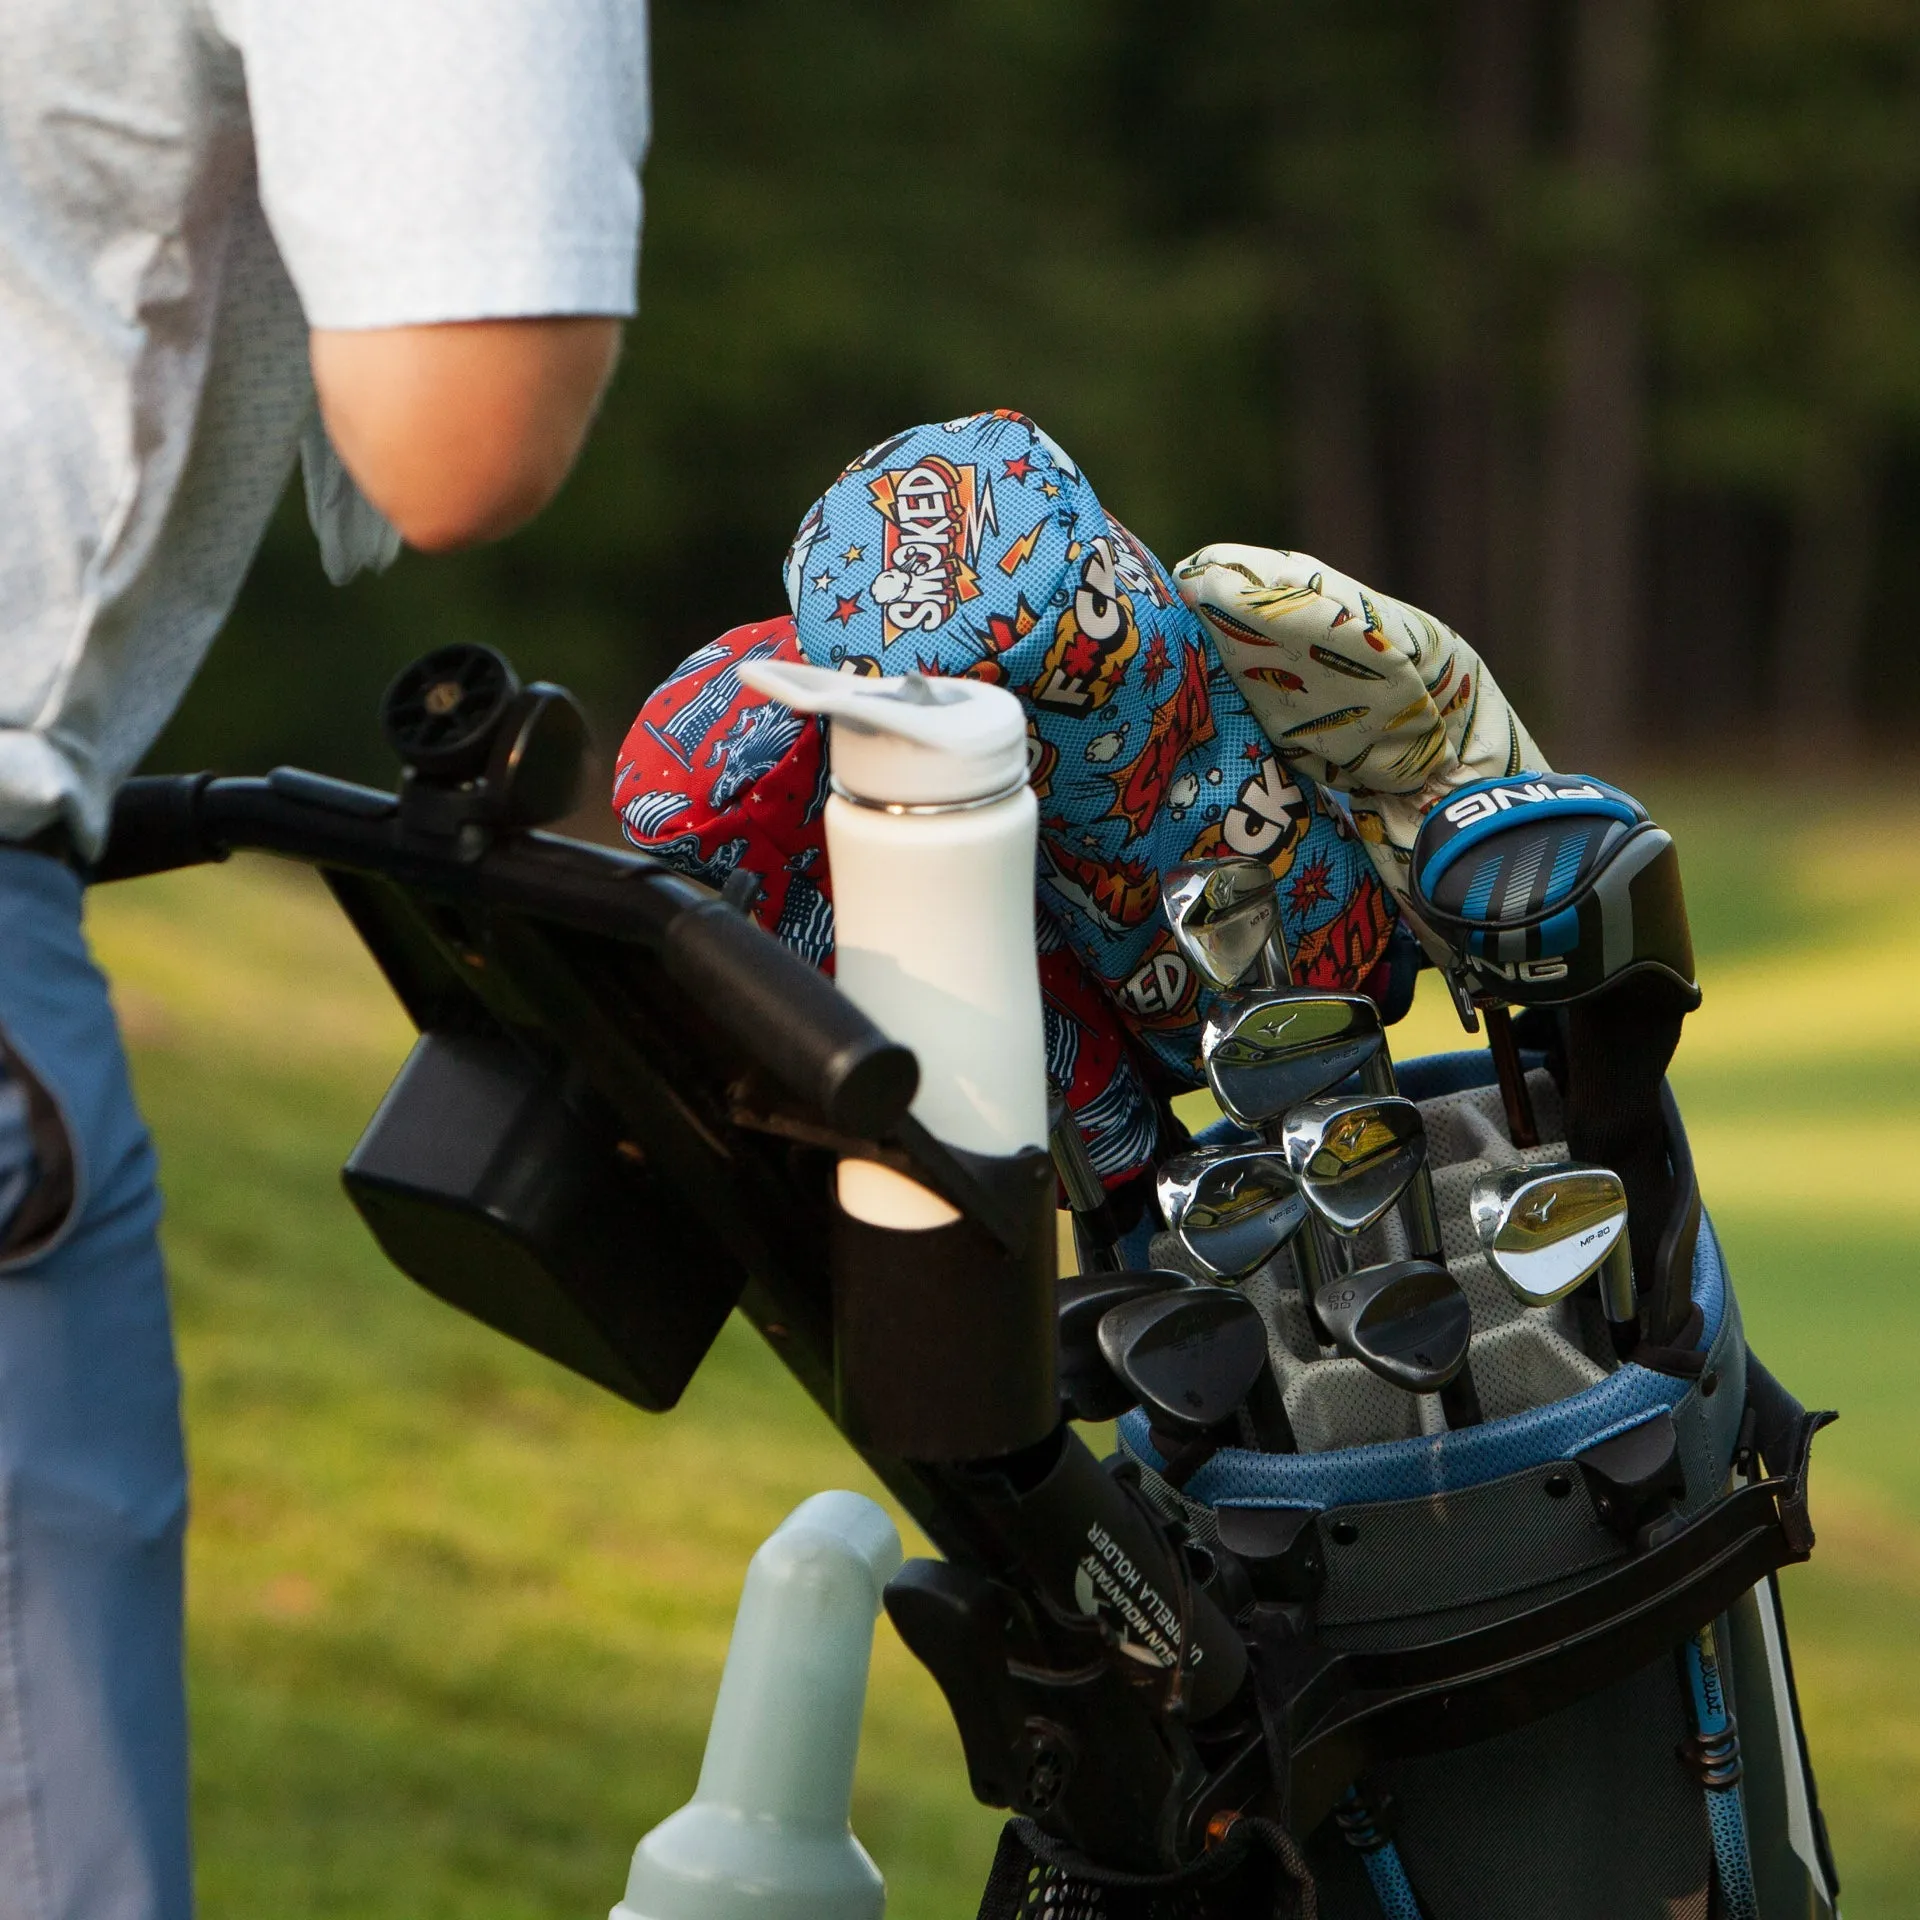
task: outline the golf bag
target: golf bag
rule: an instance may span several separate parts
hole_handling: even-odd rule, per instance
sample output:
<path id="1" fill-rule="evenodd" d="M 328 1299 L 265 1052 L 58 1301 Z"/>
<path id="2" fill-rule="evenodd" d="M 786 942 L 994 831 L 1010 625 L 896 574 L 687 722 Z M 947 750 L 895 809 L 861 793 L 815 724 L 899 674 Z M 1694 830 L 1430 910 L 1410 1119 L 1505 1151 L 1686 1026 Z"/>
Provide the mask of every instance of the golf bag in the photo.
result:
<path id="1" fill-rule="evenodd" d="M 575 793 L 583 725 L 561 688 L 520 684 L 500 657 L 464 646 L 427 657 L 395 682 L 384 717 L 407 772 L 395 794 L 283 768 L 262 779 L 162 778 L 127 785 L 96 878 L 123 879 L 260 848 L 316 866 L 421 1034 L 344 1171 L 349 1195 L 396 1266 L 453 1305 L 650 1411 L 671 1408 L 737 1307 L 944 1556 L 910 1561 L 887 1587 L 888 1615 L 947 1695 L 976 1797 L 1014 1812 L 985 1900 L 994 1920 L 1181 1920 L 1261 1914 L 1488 1916 L 1824 1916 L 1836 1893 L 1799 1730 L 1772 1574 L 1811 1553 L 1807 1450 L 1818 1426 L 1751 1356 L 1669 1099 L 1655 1245 L 1634 1266 L 1655 1306 L 1626 1365 L 1584 1301 L 1523 1310 L 1491 1283 L 1461 1204 L 1477 1171 L 1514 1158 L 1481 1054 L 1404 1064 L 1400 1082 L 1423 1109 L 1450 1268 L 1472 1297 L 1482 1425 L 1443 1432 L 1419 1398 L 1318 1353 L 1283 1260 L 1248 1278 L 1301 1450 L 1168 1458 L 1136 1415 L 1104 1469 L 1061 1412 L 1053 1166 L 1041 1149 L 992 1156 L 945 1144 L 913 1116 L 918 1062 L 827 980 L 714 893 L 650 857 L 542 833 Z M 850 1155 L 909 1178 L 947 1204 L 950 1221 L 910 1232 L 855 1218 L 836 1201 L 835 1168 Z M 1543 1154 L 1562 1155 L 1561 1086 L 1536 1058 L 1530 1076 Z M 1405 1254 L 1385 1222 L 1359 1241 L 1362 1261 Z"/>
<path id="2" fill-rule="evenodd" d="M 1539 1065 L 1527 1076 L 1543 1144 L 1523 1153 L 1510 1146 L 1488 1054 L 1473 1051 L 1400 1063 L 1401 1087 L 1422 1104 L 1448 1265 L 1473 1302 L 1471 1365 L 1486 1423 L 1449 1433 L 1427 1407 L 1346 1358 L 1323 1358 L 1284 1253 L 1242 1285 L 1259 1303 L 1300 1452 L 1222 1448 L 1185 1476 L 1161 1455 L 1139 1410 L 1120 1420 L 1120 1447 L 1149 1501 L 1205 1555 L 1227 1550 L 1251 1575 L 1255 1598 L 1239 1617 L 1255 1643 L 1294 1637 L 1392 1662 L 1471 1636 L 1496 1647 L 1504 1624 L 1656 1549 L 1758 1479 L 1757 1454 L 1803 1492 L 1807 1442 L 1826 1416 L 1805 1414 L 1748 1350 L 1720 1247 L 1700 1206 L 1679 1114 L 1667 1096 L 1668 1150 L 1678 1192 L 1660 1255 L 1687 1275 L 1682 1338 L 1618 1365 L 1591 1291 L 1543 1310 L 1521 1306 L 1493 1272 L 1466 1216 L 1474 1179 L 1501 1166 L 1565 1158 L 1559 1089 Z M 1369 1767 L 1301 1844 L 1322 1920 L 1606 1920 L 1831 1915 L 1838 1889 L 1799 1720 L 1777 1592 L 1771 1575 L 1648 1660 L 1631 1662 L 1558 1710 L 1449 1751 L 1407 1752 Z M 1268 1834 L 1216 1861 L 1204 1894 L 1192 1871 L 1157 1888 L 1099 1877 L 1017 1821 L 1007 1831 L 982 1916 L 994 1920 L 1041 1912 L 1107 1916 L 1307 1908 Z M 1391 1220 L 1362 1241 L 1356 1264 L 1397 1257 Z M 1182 1264 L 1180 1243 L 1163 1233 L 1152 1244 L 1155 1265 Z"/>

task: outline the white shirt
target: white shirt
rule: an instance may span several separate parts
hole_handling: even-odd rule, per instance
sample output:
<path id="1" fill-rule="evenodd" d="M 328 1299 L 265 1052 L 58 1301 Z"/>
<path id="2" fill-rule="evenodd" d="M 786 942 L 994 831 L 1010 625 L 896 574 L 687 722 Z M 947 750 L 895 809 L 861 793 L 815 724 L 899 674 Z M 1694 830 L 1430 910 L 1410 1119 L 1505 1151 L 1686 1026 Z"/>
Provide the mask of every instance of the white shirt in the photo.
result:
<path id="1" fill-rule="evenodd" d="M 233 601 L 314 411 L 306 331 L 531 315 L 632 313 L 641 204 L 637 170 L 648 132 L 645 0 L 0 0 L 0 840 L 23 838 L 63 813 L 88 852 L 103 838 L 112 796 L 172 713 Z M 364 555 L 370 512 L 334 474 L 309 472 L 333 571 Z"/>

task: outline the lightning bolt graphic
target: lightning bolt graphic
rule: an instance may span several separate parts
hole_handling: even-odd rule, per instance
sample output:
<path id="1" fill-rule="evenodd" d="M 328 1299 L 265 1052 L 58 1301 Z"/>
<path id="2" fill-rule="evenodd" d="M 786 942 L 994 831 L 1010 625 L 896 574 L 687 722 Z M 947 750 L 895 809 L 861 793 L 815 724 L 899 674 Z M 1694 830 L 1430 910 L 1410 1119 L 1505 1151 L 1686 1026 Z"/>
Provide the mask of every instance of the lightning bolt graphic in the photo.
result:
<path id="1" fill-rule="evenodd" d="M 1031 530 L 1010 546 L 998 563 L 999 570 L 1006 576 L 1010 578 L 1032 557 L 1044 527 L 1044 522 L 1034 526 Z"/>

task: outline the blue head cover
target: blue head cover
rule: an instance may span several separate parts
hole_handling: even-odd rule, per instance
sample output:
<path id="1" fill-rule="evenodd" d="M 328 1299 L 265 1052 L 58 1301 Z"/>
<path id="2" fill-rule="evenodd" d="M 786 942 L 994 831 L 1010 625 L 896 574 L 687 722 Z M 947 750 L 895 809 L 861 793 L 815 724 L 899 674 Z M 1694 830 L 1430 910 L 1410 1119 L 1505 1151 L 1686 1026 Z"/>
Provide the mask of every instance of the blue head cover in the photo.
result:
<path id="1" fill-rule="evenodd" d="M 1556 1005 L 1586 997 L 1630 973 L 1657 972 L 1681 990 L 1688 1006 L 1697 1002 L 1691 947 L 1674 843 L 1631 795 L 1589 776 L 1543 773 L 1481 781 L 1462 788 L 1427 815 L 1411 860 L 1414 909 L 1447 942 L 1476 986 L 1522 1004 Z"/>
<path id="2" fill-rule="evenodd" d="M 1159 907 L 1159 874 L 1182 861 L 1235 852 L 1268 860 L 1280 878 L 1284 930 L 1299 982 L 1354 988 L 1382 958 L 1393 923 L 1393 905 L 1342 815 L 1281 763 L 1159 561 L 1107 512 L 1073 460 L 1024 415 L 1000 411 L 911 428 L 880 443 L 850 465 L 805 516 L 787 559 L 786 582 L 802 653 L 813 664 L 867 674 L 975 675 L 1011 689 L 1028 708 L 1030 776 L 1041 810 L 1041 905 L 1168 1068 L 1193 1084 L 1205 996 L 1176 950 Z"/>

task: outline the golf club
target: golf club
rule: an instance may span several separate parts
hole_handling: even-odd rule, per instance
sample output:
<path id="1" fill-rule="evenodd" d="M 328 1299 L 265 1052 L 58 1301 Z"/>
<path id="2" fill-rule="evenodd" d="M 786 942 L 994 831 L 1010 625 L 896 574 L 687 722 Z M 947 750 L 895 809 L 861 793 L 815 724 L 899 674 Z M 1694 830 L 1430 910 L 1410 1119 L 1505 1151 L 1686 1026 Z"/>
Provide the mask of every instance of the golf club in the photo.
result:
<path id="1" fill-rule="evenodd" d="M 1667 1154 L 1660 1088 L 1685 1016 L 1700 1003 L 1675 844 L 1634 797 L 1592 776 L 1542 773 L 1477 782 L 1456 792 L 1426 816 L 1415 845 L 1411 873 L 1413 910 L 1454 956 L 1453 974 L 1464 993 L 1522 1007 L 1566 1008 L 1565 1133 L 1571 1157 L 1617 1170 L 1630 1198 L 1634 1266 L 1643 1276 L 1652 1274 L 1676 1187 Z M 1674 1329 L 1656 1325 L 1649 1333 L 1663 1339 Z"/>
<path id="2" fill-rule="evenodd" d="M 1125 1271 L 1105 1271 L 1062 1277 L 1056 1295 L 1056 1342 L 1058 1381 L 1063 1410 L 1070 1419 L 1101 1421 L 1113 1419 L 1137 1404 L 1137 1394 L 1110 1369 L 1099 1342 L 1099 1324 L 1109 1309 L 1126 1302 L 1199 1285 L 1184 1275 L 1168 1268 Z"/>
<path id="3" fill-rule="evenodd" d="M 1463 1290 L 1443 1266 L 1428 1260 L 1400 1260 L 1346 1273 L 1331 1282 L 1318 1302 L 1321 1318 L 1340 1349 L 1391 1384 L 1416 1394 L 1441 1393 L 1463 1380 L 1472 1393 L 1466 1363 L 1472 1329 L 1470 1308 Z M 1477 1402 L 1446 1408 L 1449 1426 L 1478 1424 Z"/>
<path id="4" fill-rule="evenodd" d="M 1350 1238 L 1365 1232 L 1393 1208 L 1425 1161 L 1425 1130 L 1417 1105 L 1399 1096 L 1326 1096 L 1300 1103 L 1286 1117 L 1281 1131 L 1287 1164 L 1306 1202 L 1334 1233 Z"/>
<path id="5" fill-rule="evenodd" d="M 1210 1085 L 1223 1110 L 1245 1127 L 1264 1128 L 1302 1101 L 1323 1095 L 1377 1059 L 1386 1043 L 1376 1005 L 1364 995 L 1290 989 L 1235 996 L 1214 1009 L 1202 1029 L 1201 1058 Z"/>
<path id="6" fill-rule="evenodd" d="M 1161 893 L 1163 909 L 1177 948 L 1190 967 L 1218 992 L 1236 987 L 1257 966 L 1264 984 L 1274 985 L 1291 977 L 1291 964 L 1285 948 L 1275 877 L 1267 864 L 1249 856 L 1231 856 L 1173 867 L 1162 876 Z"/>
<path id="7" fill-rule="evenodd" d="M 1147 1415 L 1173 1484 L 1181 1483 L 1222 1444 L 1221 1429 L 1230 1422 L 1269 1369 L 1266 1325 L 1246 1296 L 1226 1289 L 1190 1285 L 1123 1301 L 1107 1310 L 1099 1322 L 1098 1345 L 1114 1375 L 1133 1393 Z"/>
<path id="8" fill-rule="evenodd" d="M 1156 1189 L 1163 1217 L 1188 1254 L 1214 1278 L 1234 1279 L 1252 1272 L 1286 1244 L 1309 1218 L 1308 1207 L 1281 1154 L 1267 1149 L 1194 1149 L 1170 1158 L 1157 1172 Z"/>
<path id="9" fill-rule="evenodd" d="M 1376 1350 L 1396 1363 L 1438 1369 L 1430 1385 L 1410 1387 L 1415 1392 L 1442 1391 L 1442 1408 L 1450 1427 L 1478 1424 L 1481 1414 L 1466 1354 L 1472 1328 L 1469 1302 L 1437 1255 L 1438 1230 L 1428 1183 L 1425 1189 L 1435 1254 L 1342 1274 L 1317 1289 L 1313 1305 L 1332 1341 L 1391 1382 L 1407 1385 L 1404 1375 L 1374 1361 Z M 1331 1231 L 1344 1238 L 1356 1237 L 1383 1218 L 1426 1171 L 1426 1133 L 1417 1105 L 1397 1095 L 1331 1096 L 1303 1103 L 1286 1118 L 1282 1134 L 1289 1164 L 1307 1202 Z M 1459 1352 L 1453 1352 L 1451 1328 L 1458 1321 Z"/>
<path id="10" fill-rule="evenodd" d="M 1486 999 L 1479 1003 L 1502 1097 L 1511 1143 L 1519 1150 L 1539 1145 L 1538 1126 L 1514 1034 L 1510 1009 L 1504 1002 Z"/>
<path id="11" fill-rule="evenodd" d="M 1503 1169 L 1476 1180 L 1468 1202 L 1474 1227 L 1491 1263 L 1522 1303 L 1544 1307 L 1568 1296 L 1598 1272 L 1600 1299 L 1616 1351 L 1623 1359 L 1638 1342 L 1637 1301 L 1627 1234 L 1629 1210 L 1623 1183 L 1611 1169 L 1570 1163 Z"/>
<path id="12" fill-rule="evenodd" d="M 1072 1216 L 1076 1249 L 1083 1272 L 1113 1272 L 1121 1268 L 1120 1234 L 1104 1185 L 1094 1167 L 1080 1129 L 1063 1094 L 1055 1090 L 1049 1108 L 1049 1149 Z"/>
<path id="13" fill-rule="evenodd" d="M 1201 1055 L 1209 1083 L 1221 1108 L 1240 1124 L 1257 1129 L 1278 1146 L 1284 1114 L 1298 1102 L 1320 1095 L 1377 1059 L 1385 1044 L 1377 1007 L 1365 996 L 1286 988 L 1233 997 L 1215 1008 L 1203 1029 Z M 1295 1240 L 1296 1256 L 1309 1297 L 1315 1294 L 1338 1262 L 1316 1219 Z"/>

